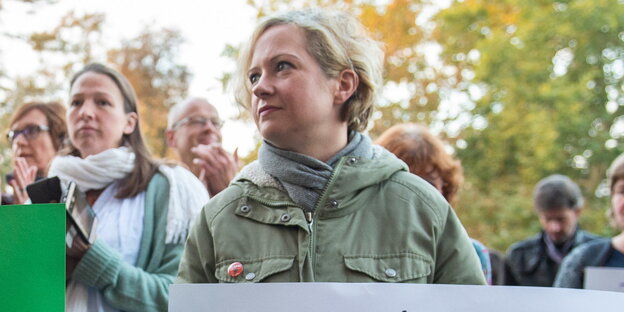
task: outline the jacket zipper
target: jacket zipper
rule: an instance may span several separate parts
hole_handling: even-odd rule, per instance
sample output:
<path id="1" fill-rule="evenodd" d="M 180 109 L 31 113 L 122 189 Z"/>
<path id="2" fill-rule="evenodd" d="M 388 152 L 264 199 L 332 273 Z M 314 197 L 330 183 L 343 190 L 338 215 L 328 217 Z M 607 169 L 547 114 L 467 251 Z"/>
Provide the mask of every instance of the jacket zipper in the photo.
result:
<path id="1" fill-rule="evenodd" d="M 311 228 L 310 226 L 313 221 L 313 219 L 314 213 L 311 211 L 310 211 L 303 213 L 305 214 L 305 218 L 308 223 L 308 224 L 311 232 Z"/>
<path id="2" fill-rule="evenodd" d="M 324 203 L 326 199 L 324 199 L 325 195 L 329 188 L 329 186 L 333 184 L 333 180 L 339 171 L 347 157 L 343 157 L 339 162 L 333 171 L 331 175 L 322 192 L 318 202 L 313 211 L 308 211 L 304 212 L 308 224 L 310 236 L 309 242 L 309 246 L 310 262 L 312 269 L 313 274 L 315 279 L 315 264 L 316 260 L 315 245 L 315 237 L 316 235 L 314 230 L 315 223 L 314 221 L 317 214 L 315 213 Z"/>

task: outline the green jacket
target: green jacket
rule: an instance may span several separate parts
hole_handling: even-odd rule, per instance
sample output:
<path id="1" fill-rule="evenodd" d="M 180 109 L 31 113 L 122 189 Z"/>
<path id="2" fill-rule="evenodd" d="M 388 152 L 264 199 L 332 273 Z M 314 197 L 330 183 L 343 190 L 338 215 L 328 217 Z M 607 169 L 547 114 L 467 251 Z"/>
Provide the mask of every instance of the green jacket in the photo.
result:
<path id="1" fill-rule="evenodd" d="M 182 244 L 165 244 L 166 228 L 169 197 L 169 184 L 166 178 L 158 172 L 151 180 L 146 191 L 143 230 L 136 266 L 124 262 L 118 252 L 99 241 L 95 242 L 83 257 L 74 270 L 72 278 L 85 285 L 96 287 L 104 296 L 111 306 L 126 311 L 167 311 L 168 303 L 168 287 L 174 280 L 183 246 Z"/>
<path id="2" fill-rule="evenodd" d="M 186 244 L 179 270 L 177 283 L 260 282 L 394 282 L 472 284 L 485 284 L 479 261 L 464 229 L 451 208 L 439 193 L 423 180 L 407 172 L 405 164 L 387 151 L 376 147 L 376 156 L 371 160 L 344 156 L 339 162 L 318 202 L 310 223 L 306 219 L 303 210 L 289 198 L 279 182 L 264 172 L 258 162 L 248 165 L 227 189 L 221 192 L 208 203 L 196 219 Z M 233 262 L 240 262 L 243 266 L 243 273 L 234 277 L 227 271 Z"/>

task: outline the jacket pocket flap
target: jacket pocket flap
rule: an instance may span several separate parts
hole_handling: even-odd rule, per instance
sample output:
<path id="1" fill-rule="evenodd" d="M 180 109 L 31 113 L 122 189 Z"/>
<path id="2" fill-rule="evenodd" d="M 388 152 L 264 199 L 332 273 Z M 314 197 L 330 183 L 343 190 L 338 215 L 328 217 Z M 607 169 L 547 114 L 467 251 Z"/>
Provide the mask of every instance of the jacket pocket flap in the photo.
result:
<path id="1" fill-rule="evenodd" d="M 354 271 L 357 271 L 365 274 L 376 280 L 384 282 L 400 282 L 420 278 L 431 274 L 431 261 L 421 255 L 410 253 L 399 253 L 401 254 L 377 255 L 361 255 L 345 256 L 344 260 L 346 267 Z"/>
<path id="2" fill-rule="evenodd" d="M 215 276 L 219 281 L 229 283 L 259 282 L 271 275 L 291 269 L 294 261 L 294 256 L 278 256 L 269 258 L 242 260 L 229 260 L 217 264 Z M 228 270 L 232 264 L 232 263 L 239 262 L 242 266 L 242 272 L 236 276 L 232 276 Z"/>

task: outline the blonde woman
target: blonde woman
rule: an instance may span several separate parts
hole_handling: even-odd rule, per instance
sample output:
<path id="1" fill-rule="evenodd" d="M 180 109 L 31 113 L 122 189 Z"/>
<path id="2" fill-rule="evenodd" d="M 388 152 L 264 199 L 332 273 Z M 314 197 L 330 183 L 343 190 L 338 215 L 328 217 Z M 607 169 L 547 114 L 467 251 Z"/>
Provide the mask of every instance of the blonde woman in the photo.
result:
<path id="1" fill-rule="evenodd" d="M 391 282 L 485 284 L 478 261 L 463 227 L 443 197 L 427 183 L 408 172 L 405 164 L 381 147 L 373 146 L 369 138 L 361 133 L 367 126 L 381 79 L 383 54 L 377 42 L 373 41 L 356 18 L 341 12 L 313 9 L 286 13 L 267 18 L 258 25 L 240 59 L 236 89 L 238 102 L 250 111 L 264 140 L 257 160 L 243 169 L 230 186 L 213 198 L 196 220 L 186 245 L 177 281 L 184 283 L 251 282 Z"/>

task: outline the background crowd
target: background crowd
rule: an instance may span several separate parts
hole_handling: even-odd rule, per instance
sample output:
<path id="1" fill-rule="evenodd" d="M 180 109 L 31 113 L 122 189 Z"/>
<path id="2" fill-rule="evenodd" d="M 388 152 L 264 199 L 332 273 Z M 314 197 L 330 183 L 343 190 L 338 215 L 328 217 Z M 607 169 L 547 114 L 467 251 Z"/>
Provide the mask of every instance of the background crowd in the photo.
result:
<path id="1" fill-rule="evenodd" d="M 585 229 L 604 236 L 614 235 L 614 231 L 604 225 L 604 209 L 609 203 L 604 173 L 612 160 L 622 152 L 621 86 L 624 75 L 620 62 L 624 43 L 621 38 L 623 4 L 617 1 L 514 1 L 499 3 L 480 1 L 360 1 L 355 3 L 332 0 L 323 2 L 323 6 L 335 6 L 355 14 L 367 28 L 374 29 L 372 36 L 383 43 L 385 51 L 383 89 L 368 131 L 373 139 L 393 125 L 406 122 L 420 123 L 448 143 L 447 147 L 462 163 L 465 175 L 453 207 L 474 238 L 497 250 L 506 250 L 512 243 L 539 230 L 540 226 L 532 212 L 532 189 L 541 178 L 556 173 L 568 176 L 579 185 L 585 197 L 585 209 L 581 218 Z M 110 64 L 128 78 L 137 93 L 139 113 L 150 122 L 142 123 L 142 131 L 153 155 L 168 158 L 176 156 L 164 140 L 169 109 L 189 96 L 208 97 L 225 121 L 222 131 L 227 151 L 233 152 L 236 146 L 244 164 L 257 157 L 253 144 L 259 141 L 247 119 L 232 120 L 231 100 L 219 89 L 231 76 L 234 57 L 247 34 L 233 34 L 238 30 L 243 33 L 255 19 L 282 9 L 313 5 L 315 1 L 287 2 L 278 0 L 245 2 L 244 9 L 228 12 L 229 20 L 240 20 L 241 27 L 230 28 L 225 24 L 215 28 L 204 19 L 187 19 L 179 23 L 160 16 L 147 16 L 151 8 L 134 15 L 131 21 L 144 21 L 145 27 L 135 27 L 142 22 L 129 23 L 116 7 L 81 1 L 71 13 L 65 2 L 3 0 L 0 9 L 0 52 L 3 56 L 0 62 L 0 130 L 6 134 L 11 116 L 21 104 L 34 101 L 54 101 L 66 104 L 67 83 L 73 74 L 93 60 Z M 223 49 L 223 56 L 209 57 L 224 66 L 207 66 L 189 57 L 197 52 L 198 44 L 206 41 Z M 11 147 L 7 140 L 0 140 L 0 172 L 12 171 Z M 190 9 L 184 0 L 178 6 L 166 9 L 174 15 Z M 217 34 L 233 32 L 228 43 L 221 43 Z M 11 64 L 28 63 L 28 69 L 16 72 Z M 220 29 L 207 37 L 205 31 Z"/>
<path id="2" fill-rule="evenodd" d="M 332 62 L 338 53 L 325 54 L 328 45 L 318 44 L 320 51 L 308 52 L 306 45 L 292 46 L 299 38 L 287 38 L 278 31 L 287 26 L 305 32 L 298 36 L 310 36 L 315 27 L 332 29 L 333 25 L 322 18 L 321 26 L 310 26 L 310 20 L 298 15 L 277 17 L 274 24 L 260 24 L 239 63 L 237 98 L 253 118 L 264 141 L 258 152 L 258 160 L 241 170 L 237 152 L 229 153 L 220 146 L 222 122 L 213 106 L 203 99 L 190 98 L 172 106 L 162 138 L 175 153 L 180 164 L 154 160 L 142 139 L 137 98 L 127 77 L 109 67 L 92 63 L 77 72 L 71 80 L 66 113 L 62 104 L 32 102 L 18 107 L 11 120 L 7 137 L 12 147 L 12 198 L 5 199 L 17 203 L 28 202 L 25 186 L 49 174 L 78 182 L 95 211 L 106 221 L 105 207 L 112 207 L 109 220 L 127 219 L 131 229 L 108 229 L 114 221 L 101 222 L 101 240 L 89 246 L 72 245 L 69 251 L 68 300 L 75 303 L 129 309 L 138 304 L 157 309 L 167 298 L 162 286 L 172 282 L 182 256 L 179 281 L 263 281 L 323 280 L 328 276 L 342 276 L 345 281 L 362 281 L 362 273 L 374 280 L 455 283 L 501 283 L 513 285 L 581 287 L 585 265 L 624 267 L 622 233 L 609 240 L 583 231 L 578 222 L 583 210 L 591 209 L 576 180 L 568 177 L 570 170 L 546 170 L 533 185 L 527 200 L 533 203 L 522 208 L 541 228 L 538 235 L 512 245 L 504 257 L 476 240 L 470 241 L 461 228 L 448 202 L 455 207 L 471 195 L 471 188 L 463 188 L 463 197 L 456 197 L 464 181 L 470 181 L 474 169 L 488 170 L 463 161 L 462 154 L 474 152 L 475 141 L 454 156 L 446 144 L 423 125 L 381 122 L 381 126 L 396 124 L 380 135 L 370 132 L 375 141 L 402 160 L 415 178 L 378 170 L 380 175 L 367 182 L 355 178 L 365 166 L 394 168 L 395 164 L 377 151 L 362 133 L 373 111 L 351 98 L 366 99 L 359 87 L 373 85 L 381 70 L 374 60 L 364 60 L 366 66 L 354 62 L 357 49 L 348 49 L 346 64 Z M 355 246 L 348 252 L 328 238 L 318 263 L 332 263 L 332 252 L 347 256 L 346 267 L 359 273 L 329 271 L 314 273 L 316 256 L 297 254 L 275 259 L 274 254 L 290 249 L 288 234 L 269 233 L 284 238 L 284 246 L 240 245 L 234 235 L 227 234 L 237 217 L 249 218 L 248 234 L 262 240 L 262 228 L 253 228 L 258 221 L 301 227 L 310 236 L 325 225 L 327 217 L 362 201 L 371 185 L 384 185 L 378 193 L 388 203 L 391 194 L 404 194 L 391 185 L 395 180 L 420 196 L 401 195 L 402 202 L 421 214 L 425 209 L 422 203 L 448 218 L 445 224 L 437 224 L 431 215 L 419 215 L 432 224 L 400 229 L 404 233 L 412 233 L 432 246 L 391 245 L 385 250 L 373 250 L 368 246 Z M 608 211 L 615 230 L 600 230 L 601 235 L 620 232 L 624 225 L 620 182 L 622 161 L 618 158 L 596 175 L 605 176 L 611 200 Z M 306 60 L 303 66 L 289 59 L 273 61 L 266 46 L 281 46 Z M 461 254 L 430 253 L 432 258 L 424 262 L 409 255 L 396 256 L 403 250 L 416 248 L 426 255 L 432 249 L 457 251 Z M 183 240 L 193 218 L 209 196 L 215 197 L 200 215 L 183 255 Z M 287 118 L 267 117 L 288 110 L 288 105 L 328 108 L 315 111 L 290 112 Z M 378 259 L 381 254 L 391 268 L 376 272 L 367 256 Z M 456 257 L 470 259 L 453 272 L 441 265 Z M 445 231 L 449 239 L 418 230 L 429 227 L 450 226 Z M 404 267 L 419 267 L 432 260 L 433 273 L 423 271 L 403 272 Z M 299 71 L 318 75 L 306 84 L 296 79 Z M 321 232 L 349 238 L 358 226 L 346 232 L 325 230 Z M 188 193 L 195 195 L 186 206 L 173 197 Z M 279 212 L 262 216 L 262 205 L 280 208 Z M 345 172 L 345 177 L 330 174 L 343 166 L 359 169 Z M 372 220 L 356 219 L 368 228 L 380 227 L 365 222 L 381 222 L 378 215 Z M 109 170 L 86 176 L 79 173 L 104 166 Z M 301 217 L 287 208 L 293 206 L 304 207 Z M 615 159 L 613 147 L 599 157 Z M 129 307 L 120 305 L 122 298 L 134 298 Z M 218 248 L 237 244 L 242 251 Z M 393 238 L 370 234 L 384 243 Z M 304 86 L 301 90 L 289 88 L 289 83 Z M 264 272 L 265 267 L 280 268 L 277 272 Z M 464 223 L 468 233 L 480 233 Z M 312 102 L 306 102 L 310 93 L 318 97 Z M 473 274 L 479 262 L 482 266 L 478 276 Z M 126 165 L 111 170 L 113 162 Z M 264 196 L 277 200 L 271 205 Z M 143 285 L 136 294 L 135 285 Z"/>

